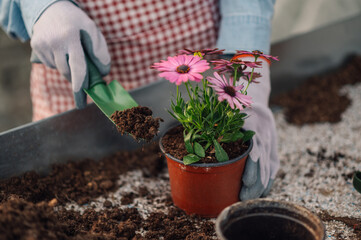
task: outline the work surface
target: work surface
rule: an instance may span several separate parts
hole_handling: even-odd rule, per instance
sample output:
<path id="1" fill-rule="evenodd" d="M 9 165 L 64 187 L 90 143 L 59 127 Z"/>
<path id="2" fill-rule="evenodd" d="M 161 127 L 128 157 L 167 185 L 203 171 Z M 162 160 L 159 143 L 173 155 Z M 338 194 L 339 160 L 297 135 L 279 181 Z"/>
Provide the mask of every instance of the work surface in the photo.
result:
<path id="1" fill-rule="evenodd" d="M 354 189 L 352 183 L 352 172 L 361 169 L 361 143 L 360 139 L 361 133 L 361 94 L 361 84 L 354 86 L 345 86 L 343 90 L 352 101 L 351 105 L 342 115 L 342 122 L 334 124 L 327 123 L 306 125 L 301 127 L 290 124 L 286 122 L 282 111 L 275 113 L 275 115 L 279 138 L 278 148 L 281 165 L 279 173 L 269 197 L 273 199 L 291 201 L 301 205 L 317 213 L 326 212 L 330 215 L 337 217 L 358 218 L 357 226 L 348 226 L 342 221 L 329 221 L 325 222 L 327 230 L 327 239 L 360 239 L 361 235 L 355 236 L 352 229 L 361 227 L 361 194 Z"/>
<path id="2" fill-rule="evenodd" d="M 351 186 L 353 171 L 361 170 L 361 94 L 361 84 L 351 86 L 346 86 L 341 90 L 351 99 L 351 104 L 342 115 L 339 123 L 321 123 L 298 126 L 286 122 L 282 108 L 274 111 L 279 139 L 278 147 L 281 166 L 269 198 L 294 202 L 322 215 L 327 229 L 327 239 L 360 239 L 361 220 L 361 195 Z M 6 178 L 32 169 L 41 170 L 54 162 L 64 162 L 69 159 L 78 160 L 90 157 L 98 159 L 119 148 L 133 149 L 138 145 L 126 138 L 120 138 L 112 125 L 93 105 L 81 111 L 73 111 L 36 123 L 31 124 L 0 134 L 0 178 Z M 273 53 L 281 57 L 281 62 L 275 64 L 272 73 L 279 90 L 285 90 L 288 85 L 295 84 L 295 79 L 301 81 L 314 73 L 324 71 L 338 65 L 349 53 L 360 51 L 360 33 L 353 34 L 360 24 L 359 17 L 346 23 L 334 26 L 288 42 L 274 46 Z M 126 193 L 135 191 L 141 186 L 146 186 L 154 196 L 163 196 L 169 194 L 169 188 L 166 170 L 162 176 L 155 178 L 144 178 L 141 172 L 135 170 L 119 176 L 120 188 L 113 192 L 93 200 L 90 204 L 82 206 L 71 203 L 67 207 L 73 206 L 75 210 L 83 210 L 93 205 L 97 209 L 103 209 L 106 200 L 118 205 Z M 154 116 L 167 117 L 163 104 L 169 100 L 169 87 L 163 84 L 147 89 L 147 94 L 143 94 L 142 90 L 134 92 L 134 96 L 140 104 L 149 105 L 153 110 L 157 106 Z M 144 217 L 155 209 L 162 209 L 162 201 L 157 205 L 149 204 L 145 198 L 136 197 L 130 204 L 121 207 L 136 208 Z M 165 123 L 162 128 L 163 132 L 168 127 Z M 157 95 L 157 101 L 153 100 Z"/>
<path id="3" fill-rule="evenodd" d="M 353 85 L 345 85 L 339 90 L 349 99 L 350 104 L 341 115 L 340 122 L 336 123 L 327 122 L 312 124 L 296 125 L 285 120 L 285 108 L 274 108 L 274 113 L 278 134 L 278 150 L 281 163 L 279 172 L 268 198 L 289 201 L 304 206 L 322 217 L 326 227 L 327 239 L 360 239 L 361 219 L 361 194 L 356 191 L 351 184 L 353 173 L 361 168 L 361 123 L 358 119 L 361 119 L 361 82 Z M 100 196 L 98 194 L 89 196 L 90 200 L 87 204 L 79 205 L 74 201 L 72 195 L 84 194 L 76 189 L 65 194 L 66 198 L 62 197 L 59 186 L 67 183 L 66 179 L 57 178 L 59 171 L 52 172 L 51 180 L 34 182 L 35 196 L 51 205 L 59 199 L 59 204 L 56 209 L 61 210 L 64 205 L 67 210 L 71 209 L 82 212 L 87 209 L 92 209 L 103 212 L 111 206 L 116 206 L 116 209 L 136 209 L 145 221 L 152 222 L 148 219 L 155 211 L 167 211 L 169 207 L 169 181 L 166 169 L 158 176 L 149 178 L 144 176 L 144 171 L 131 169 L 118 175 L 111 181 L 103 181 L 99 184 L 100 188 L 110 186 L 111 191 L 107 191 Z M 79 167 L 75 173 L 83 177 L 79 184 L 90 188 L 97 186 L 98 177 L 91 178 L 90 172 L 84 167 Z M 150 194 L 140 194 L 140 188 L 146 189 Z M 118 162 L 128 162 L 123 155 Z M 138 234 L 148 234 L 144 229 L 140 229 Z M 39 190 L 50 195 L 35 194 Z M 101 221 L 112 221 L 107 216 Z M 142 165 L 149 160 L 141 158 Z M 26 196 L 26 193 L 15 191 L 20 195 Z M 307 106 L 312 107 L 312 103 L 304 102 Z M 70 173 L 69 180 L 73 179 L 73 173 Z M 51 194 L 54 189 L 58 194 Z M 44 189 L 44 184 L 50 185 Z M 118 167 L 111 164 L 111 168 Z M 322 89 L 327 92 L 331 89 Z M 202 226 L 211 226 L 206 223 Z M 101 164 L 98 169 L 102 171 Z M 112 186 L 118 186 L 113 190 Z M 173 220 L 169 220 L 172 226 Z M 197 222 L 202 223 L 203 219 Z M 158 154 L 154 154 L 157 159 Z"/>
<path id="4" fill-rule="evenodd" d="M 354 171 L 361 168 L 361 123 L 358 119 L 361 119 L 361 83 L 353 86 L 346 86 L 341 90 L 351 99 L 352 103 L 342 115 L 342 121 L 335 124 L 327 123 L 309 124 L 298 126 L 286 122 L 283 110 L 275 111 L 275 118 L 279 136 L 278 141 L 279 156 L 281 163 L 280 169 L 271 192 L 268 197 L 272 199 L 290 201 L 305 207 L 320 215 L 326 226 L 326 239 L 360 239 L 361 234 L 359 229 L 361 225 L 361 194 L 354 189 L 352 183 L 352 175 Z M 119 204 L 125 193 L 135 191 L 140 186 L 145 186 L 152 192 L 159 196 L 169 191 L 166 171 L 164 177 L 153 179 L 145 179 L 139 171 L 133 171 L 119 177 L 119 182 L 126 183 L 114 193 L 99 198 L 86 207 L 75 204 L 69 204 L 68 208 L 72 207 L 82 211 L 93 204 L 98 209 L 104 209 L 103 204 L 106 199 L 114 204 Z M 156 209 L 162 209 L 162 204 L 157 206 L 148 204 L 145 198 L 139 197 L 126 207 L 135 207 L 145 216 Z"/>
<path id="5" fill-rule="evenodd" d="M 131 154 L 122 154 L 111 157 L 112 161 L 104 162 L 97 165 L 93 162 L 85 162 L 79 166 L 73 165 L 72 171 L 67 171 L 67 167 L 61 167 L 51 173 L 51 177 L 46 180 L 37 179 L 31 182 L 31 174 L 22 178 L 30 184 L 24 191 L 13 190 L 15 194 L 8 197 L 8 204 L 0 205 L 0 211 L 7 211 L 11 202 L 16 203 L 16 195 L 28 199 L 26 210 L 34 209 L 36 218 L 22 218 L 22 213 L 13 211 L 18 206 L 13 204 L 7 214 L 0 214 L 0 221 L 5 221 L 6 231 L 11 231 L 9 226 L 15 219 L 20 220 L 20 225 L 29 220 L 38 224 L 35 228 L 27 222 L 25 226 L 35 232 L 39 230 L 42 235 L 58 231 L 57 235 L 63 232 L 53 226 L 60 226 L 66 221 L 74 228 L 77 234 L 97 234 L 105 238 L 111 236 L 110 233 L 124 234 L 123 229 L 136 231 L 139 237 L 135 239 L 148 239 L 168 235 L 168 239 L 185 239 L 183 238 L 173 238 L 176 233 L 179 237 L 183 233 L 206 238 L 186 238 L 190 239 L 216 239 L 213 226 L 204 219 L 192 220 L 180 213 L 174 212 L 174 207 L 171 206 L 168 174 L 166 168 L 158 174 L 151 177 L 144 175 L 144 170 L 128 167 L 137 164 L 143 165 L 152 164 L 153 168 L 159 157 L 155 152 L 149 155 L 144 152 L 139 152 L 137 163 Z M 360 141 L 361 125 L 359 121 L 361 117 L 361 83 L 355 85 L 343 87 L 342 91 L 351 99 L 352 103 L 342 115 L 340 123 L 332 123 L 306 124 L 302 126 L 296 126 L 285 121 L 284 110 L 274 111 L 279 138 L 278 145 L 281 164 L 280 169 L 270 194 L 269 198 L 293 202 L 307 208 L 320 215 L 326 226 L 326 239 L 360 239 L 361 209 L 361 194 L 355 191 L 351 183 L 352 179 L 352 173 L 361 167 Z M 124 218 L 114 213 L 119 210 L 129 215 L 129 211 L 138 212 L 143 220 L 141 224 L 142 228 L 138 229 L 134 224 L 136 220 L 118 220 Z M 31 201 L 42 201 L 45 206 L 53 207 L 57 205 L 54 209 L 60 212 L 61 225 L 56 217 L 45 212 L 44 205 L 34 205 Z M 126 171 L 119 170 L 120 174 L 116 175 L 107 169 L 105 165 L 110 169 L 117 169 L 123 166 Z M 11 181 L 3 189 L 11 186 L 22 187 L 19 181 Z M 43 223 L 42 219 L 46 219 L 51 217 L 53 225 Z M 8 223 L 4 216 L 12 215 L 12 220 Z M 202 227 L 204 231 L 200 233 L 194 222 Z M 103 179 L 109 175 L 114 175 L 111 181 Z M 74 214 L 71 210 L 82 213 L 84 217 Z M 93 212 L 89 216 L 89 211 L 100 212 L 99 217 Z M 86 197 L 91 202 L 84 201 L 79 197 Z M 106 191 L 97 191 L 96 189 L 110 189 Z M 163 211 L 166 215 L 155 214 Z M 61 190 L 65 184 L 69 187 Z M 78 178 L 77 185 L 73 180 Z M 63 207 L 69 211 L 64 212 Z M 128 159 L 133 158 L 133 162 Z M 69 176 L 65 178 L 67 172 Z"/>

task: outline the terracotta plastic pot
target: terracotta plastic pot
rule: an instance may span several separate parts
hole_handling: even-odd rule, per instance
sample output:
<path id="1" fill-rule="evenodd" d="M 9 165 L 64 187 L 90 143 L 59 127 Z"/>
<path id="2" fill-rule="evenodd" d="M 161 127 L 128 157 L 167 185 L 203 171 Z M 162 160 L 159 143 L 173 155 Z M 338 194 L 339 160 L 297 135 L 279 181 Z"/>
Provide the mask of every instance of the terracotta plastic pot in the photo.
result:
<path id="1" fill-rule="evenodd" d="M 240 240 L 296 240 L 321 240 L 325 239 L 325 228 L 320 218 L 307 209 L 298 205 L 287 202 L 268 199 L 257 199 L 236 203 L 224 209 L 218 217 L 216 223 L 216 230 L 218 237 L 222 240 L 231 240 L 235 239 Z"/>
<path id="2" fill-rule="evenodd" d="M 205 217 L 216 217 L 226 207 L 238 201 L 241 187 L 241 181 L 247 157 L 252 148 L 253 144 L 251 139 L 249 143 L 249 147 L 245 153 L 238 157 L 222 163 L 196 164 L 184 165 L 182 161 L 165 152 L 163 146 L 161 137 L 160 142 L 160 148 L 166 158 L 168 167 L 172 198 L 175 205 L 184 210 L 188 214 L 196 214 Z"/>

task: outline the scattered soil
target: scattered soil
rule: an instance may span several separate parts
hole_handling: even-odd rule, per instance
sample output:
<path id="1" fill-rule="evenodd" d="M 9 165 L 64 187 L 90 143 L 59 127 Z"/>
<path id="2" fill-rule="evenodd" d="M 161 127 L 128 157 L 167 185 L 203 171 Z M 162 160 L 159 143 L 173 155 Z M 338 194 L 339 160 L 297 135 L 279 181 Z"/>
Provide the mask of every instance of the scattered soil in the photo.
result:
<path id="1" fill-rule="evenodd" d="M 98 212 L 94 209 L 88 207 L 83 214 L 72 210 L 67 210 L 61 206 L 72 201 L 76 201 L 80 204 L 86 203 L 95 198 L 117 189 L 116 181 L 121 173 L 141 168 L 144 177 L 156 177 L 162 170 L 164 166 L 164 159 L 160 156 L 158 144 L 154 143 L 136 151 L 130 152 L 121 152 L 96 162 L 88 159 L 77 163 L 72 162 L 62 165 L 56 165 L 48 176 L 41 176 L 34 172 L 27 173 L 22 176 L 5 180 L 0 183 L 0 239 L 24 239 L 28 240 L 37 239 L 121 239 L 157 239 L 162 238 L 167 239 L 208 240 L 215 236 L 214 224 L 210 221 L 196 216 L 190 216 L 173 205 L 169 193 L 164 193 L 168 197 L 163 201 L 164 209 L 160 212 L 155 210 L 144 220 L 136 208 L 129 208 L 121 209 L 107 199 L 103 204 L 105 209 Z M 145 197 L 154 204 L 160 202 L 145 186 L 141 186 L 123 197 L 121 204 L 128 204 L 133 202 L 134 198 L 140 196 Z"/>
<path id="2" fill-rule="evenodd" d="M 54 213 L 51 208 L 45 202 L 35 204 L 13 197 L 7 201 L 0 204 L 0 239 L 64 239 L 66 235 L 64 230 L 65 230 L 63 225 L 58 223 Z"/>
<path id="3" fill-rule="evenodd" d="M 0 239 L 41 239 L 114 239 L 135 239 L 159 239 L 163 237 L 166 240 L 186 239 L 191 240 L 197 239 L 208 240 L 215 236 L 214 225 L 212 222 L 193 216 L 186 215 L 183 211 L 173 206 L 168 209 L 169 213 L 157 212 L 153 212 L 147 219 L 143 219 L 136 208 L 130 208 L 122 209 L 114 208 L 103 210 L 98 212 L 93 209 L 88 209 L 82 214 L 75 211 L 62 209 L 55 211 L 43 201 L 35 204 L 22 199 L 13 197 L 0 205 Z M 145 236 L 140 235 L 140 231 L 145 231 Z"/>
<path id="4" fill-rule="evenodd" d="M 317 162 L 320 164 L 325 164 L 326 167 L 329 168 L 331 167 L 331 164 L 335 167 L 340 160 L 343 163 L 347 165 L 345 159 L 351 157 L 341 152 L 337 152 L 337 151 L 330 155 L 326 154 L 326 148 L 322 148 L 316 152 L 311 151 L 310 149 L 306 149 L 307 154 L 311 156 L 316 157 Z M 341 174 L 345 181 L 351 181 L 353 176 L 355 172 L 355 168 L 353 171 L 349 172 L 345 172 Z M 304 174 L 305 177 L 313 177 L 316 169 L 310 168 L 308 173 Z"/>
<path id="5" fill-rule="evenodd" d="M 183 133 L 184 129 L 183 126 L 177 126 L 169 131 L 162 139 L 162 144 L 165 151 L 166 152 L 179 159 L 183 159 L 183 157 L 189 154 L 185 147 Z M 248 145 L 244 144 L 242 140 L 231 143 L 221 143 L 221 145 L 228 155 L 230 159 L 236 158 L 244 153 L 248 149 Z M 214 149 L 210 147 L 206 152 L 205 158 L 201 158 L 200 163 L 216 163 L 218 162 L 215 156 Z"/>
<path id="6" fill-rule="evenodd" d="M 118 130 L 122 135 L 126 134 L 130 134 L 134 139 L 139 140 L 143 139 L 148 142 L 153 139 L 153 137 L 157 135 L 159 127 L 160 121 L 164 120 L 160 118 L 152 118 L 152 110 L 147 107 L 138 106 L 122 111 L 117 111 L 112 114 L 111 118 L 116 125 Z"/>
<path id="7" fill-rule="evenodd" d="M 361 239 L 361 219 L 354 218 L 350 217 L 337 217 L 333 216 L 326 211 L 322 211 L 319 215 L 322 220 L 322 221 L 326 222 L 335 221 L 341 222 L 348 226 L 348 227 L 352 228 L 357 238 L 357 239 Z"/>
<path id="8" fill-rule="evenodd" d="M 202 222 L 201 219 L 194 215 L 191 216 L 187 215 L 180 209 L 175 207 L 171 207 L 168 214 L 166 215 L 160 212 L 155 212 L 150 215 L 147 219 L 145 223 L 144 228 L 147 232 L 145 236 L 148 239 L 159 239 L 163 236 L 165 240 L 198 239 L 203 235 L 204 236 L 203 240 L 209 239 L 213 236 L 215 236 L 214 229 L 214 225 L 211 221 L 206 221 Z"/>
<path id="9" fill-rule="evenodd" d="M 18 195 L 24 200 L 36 203 L 43 201 L 54 201 L 54 199 L 61 204 L 71 201 L 75 201 L 79 204 L 84 204 L 97 197 L 118 188 L 116 181 L 121 173 L 137 169 L 142 169 L 144 177 L 156 177 L 166 164 L 161 154 L 157 143 L 152 143 L 140 150 L 129 152 L 119 152 L 100 161 L 95 161 L 88 159 L 78 162 L 71 162 L 60 165 L 54 165 L 51 172 L 46 176 L 42 176 L 35 172 L 28 172 L 21 176 L 8 179 L 0 182 L 0 202 L 6 201 L 10 195 Z"/>
<path id="10" fill-rule="evenodd" d="M 271 104 L 285 107 L 285 117 L 288 122 L 298 125 L 302 125 L 310 123 L 318 123 L 325 122 L 336 123 L 341 121 L 341 115 L 348 107 L 351 103 L 350 99 L 339 91 L 342 86 L 349 84 L 353 84 L 361 82 L 361 57 L 359 56 L 354 57 L 343 66 L 333 72 L 327 73 L 326 75 L 316 76 L 312 77 L 292 91 L 279 95 L 276 97 L 271 99 Z"/>
<path id="11" fill-rule="evenodd" d="M 121 203 L 123 205 L 127 205 L 133 203 L 133 201 L 136 196 L 136 194 L 132 192 L 128 193 L 127 193 L 122 196 Z"/>
<path id="12" fill-rule="evenodd" d="M 327 156 L 326 154 L 326 150 L 325 148 L 321 148 L 318 152 L 314 152 L 309 149 L 306 149 L 307 153 L 311 156 L 315 156 L 317 160 L 318 163 L 325 162 L 327 162 L 327 167 L 330 167 L 330 163 L 333 163 L 334 167 L 341 159 L 343 159 L 346 157 L 345 154 L 344 154 L 340 152 L 335 152 L 331 155 Z"/>

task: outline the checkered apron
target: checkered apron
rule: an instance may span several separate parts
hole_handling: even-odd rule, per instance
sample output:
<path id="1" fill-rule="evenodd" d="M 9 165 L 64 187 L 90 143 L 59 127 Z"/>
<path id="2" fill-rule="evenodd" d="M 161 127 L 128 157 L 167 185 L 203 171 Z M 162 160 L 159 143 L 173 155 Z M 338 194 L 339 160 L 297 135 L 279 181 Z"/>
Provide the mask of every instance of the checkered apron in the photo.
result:
<path id="1" fill-rule="evenodd" d="M 194 49 L 213 48 L 216 43 L 219 18 L 217 0 L 86 0 L 79 0 L 79 5 L 95 22 L 105 36 L 108 46 L 112 61 L 111 71 L 104 79 L 107 83 L 116 78 L 127 91 L 158 80 L 157 71 L 149 68 L 153 63 L 174 55 L 181 49 L 187 48 Z M 33 117 L 34 121 L 69 110 L 75 107 L 71 85 L 66 79 L 55 70 L 40 64 L 33 64 L 31 74 L 31 94 L 33 106 Z"/>

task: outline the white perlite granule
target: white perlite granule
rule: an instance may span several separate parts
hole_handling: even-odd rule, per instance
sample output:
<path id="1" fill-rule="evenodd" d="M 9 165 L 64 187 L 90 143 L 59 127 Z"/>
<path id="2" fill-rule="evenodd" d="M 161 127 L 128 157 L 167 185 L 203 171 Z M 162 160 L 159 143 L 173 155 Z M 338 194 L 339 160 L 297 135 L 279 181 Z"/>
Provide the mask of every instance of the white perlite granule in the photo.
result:
<path id="1" fill-rule="evenodd" d="M 120 187 L 116 192 L 110 193 L 106 196 L 102 196 L 92 201 L 88 204 L 80 206 L 76 203 L 69 203 L 64 207 L 69 210 L 72 209 L 83 213 L 86 208 L 92 207 L 95 211 L 99 211 L 104 209 L 103 205 L 106 200 L 110 201 L 113 205 L 122 208 L 137 208 L 137 209 L 143 218 L 147 218 L 151 212 L 164 209 L 164 201 L 167 197 L 166 193 L 170 193 L 170 189 L 168 177 L 168 173 L 165 172 L 160 176 L 156 178 L 144 178 L 141 170 L 133 170 L 135 171 L 130 171 L 124 174 L 120 175 L 117 183 Z M 135 197 L 132 203 L 127 205 L 122 205 L 121 202 L 123 197 L 132 192 L 137 194 L 139 191 L 139 187 L 146 187 L 150 194 L 156 198 L 151 201 L 144 197 Z"/>
<path id="2" fill-rule="evenodd" d="M 279 156 L 281 165 L 279 173 L 268 198 L 293 202 L 307 208 L 316 213 L 325 211 L 334 216 L 361 218 L 361 195 L 352 187 L 352 173 L 357 170 L 361 170 L 361 84 L 357 85 L 344 87 L 342 91 L 347 94 L 352 101 L 351 105 L 342 116 L 342 122 L 335 124 L 324 123 L 320 124 L 313 124 L 300 127 L 287 123 L 282 112 L 276 112 L 275 117 L 279 139 Z M 159 178 L 144 178 L 140 170 L 135 170 L 122 175 L 118 179 L 120 187 L 117 191 L 106 196 L 100 197 L 87 205 L 68 204 L 66 208 L 81 211 L 92 206 L 97 210 L 104 209 L 103 204 L 105 200 L 109 200 L 114 205 L 123 208 L 129 207 L 136 208 L 145 219 L 154 210 L 164 211 L 164 200 L 170 191 L 168 176 L 166 172 Z M 325 222 L 327 240 L 346 239 L 357 239 L 351 228 L 338 221 Z M 138 197 L 134 199 L 133 203 L 125 206 L 120 204 L 122 198 L 126 193 L 138 191 L 141 186 L 146 187 L 158 200 L 150 201 L 143 197 Z M 323 152 L 318 158 L 317 155 L 319 151 Z"/>

